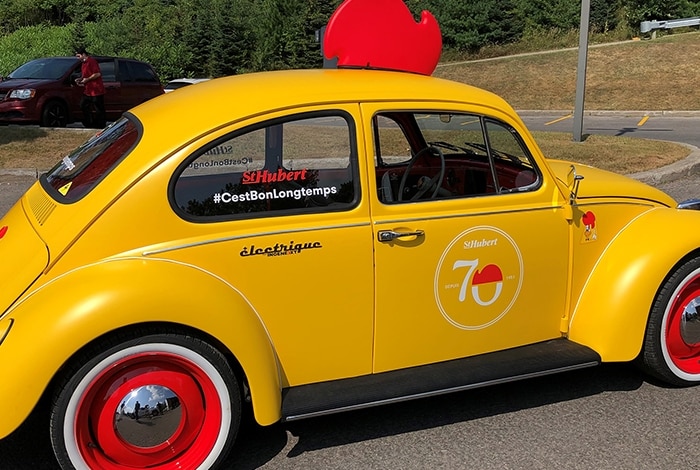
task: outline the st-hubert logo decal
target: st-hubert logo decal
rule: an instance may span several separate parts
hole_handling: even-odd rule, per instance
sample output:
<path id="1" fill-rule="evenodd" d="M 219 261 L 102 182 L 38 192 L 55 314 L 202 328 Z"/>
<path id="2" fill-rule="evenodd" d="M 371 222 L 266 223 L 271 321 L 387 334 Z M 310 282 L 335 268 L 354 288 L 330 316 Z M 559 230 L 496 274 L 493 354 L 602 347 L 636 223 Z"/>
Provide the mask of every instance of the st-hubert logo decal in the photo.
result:
<path id="1" fill-rule="evenodd" d="M 588 211 L 582 215 L 582 223 L 584 226 L 584 231 L 582 241 L 582 243 L 596 241 L 597 237 L 596 218 L 594 212 Z"/>
<path id="2" fill-rule="evenodd" d="M 466 330 L 476 330 L 489 327 L 504 317 L 513 306 L 521 289 L 523 276 L 523 263 L 519 248 L 508 234 L 494 227 L 480 226 L 464 231 L 453 240 L 444 251 L 438 263 L 434 281 L 434 294 L 439 309 L 446 320 L 456 327 Z"/>

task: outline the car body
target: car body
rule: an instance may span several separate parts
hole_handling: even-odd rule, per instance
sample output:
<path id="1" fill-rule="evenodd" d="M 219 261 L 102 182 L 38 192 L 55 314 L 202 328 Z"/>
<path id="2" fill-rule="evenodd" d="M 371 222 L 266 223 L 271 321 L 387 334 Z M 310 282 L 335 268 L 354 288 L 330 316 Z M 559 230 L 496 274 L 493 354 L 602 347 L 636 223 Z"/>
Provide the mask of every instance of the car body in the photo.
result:
<path id="1" fill-rule="evenodd" d="M 52 396 L 51 437 L 59 463 L 66 468 L 168 468 L 176 457 L 187 468 L 220 466 L 237 433 L 243 403 L 249 401 L 257 423 L 264 425 L 613 362 L 638 360 L 648 372 L 678 385 L 700 381 L 698 319 L 693 307 L 700 301 L 699 212 L 681 208 L 665 193 L 628 178 L 594 168 L 545 158 L 516 112 L 500 97 L 467 85 L 412 73 L 346 69 L 267 72 L 217 79 L 145 102 L 84 144 L 41 178 L 0 221 L 0 253 L 5 267 L 0 274 L 0 416 L 0 436 L 7 436 L 26 419 L 42 396 Z M 138 419 L 171 439 L 139 434 Z"/>
<path id="2" fill-rule="evenodd" d="M 84 89 L 74 83 L 81 73 L 81 61 L 76 57 L 48 57 L 33 60 L 17 68 L 0 82 L 0 123 L 37 124 L 48 127 L 64 127 L 68 124 L 82 120 L 81 99 Z M 163 94 L 163 88 L 153 67 L 147 63 L 131 59 L 112 57 L 95 57 L 100 67 L 105 88 L 105 107 L 107 119 L 111 121 L 118 119 L 125 111 L 156 96 Z"/>
<path id="3" fill-rule="evenodd" d="M 164 87 L 165 94 L 171 92 L 183 87 L 188 86 L 199 83 L 209 80 L 208 78 L 181 78 L 168 81 Z"/>

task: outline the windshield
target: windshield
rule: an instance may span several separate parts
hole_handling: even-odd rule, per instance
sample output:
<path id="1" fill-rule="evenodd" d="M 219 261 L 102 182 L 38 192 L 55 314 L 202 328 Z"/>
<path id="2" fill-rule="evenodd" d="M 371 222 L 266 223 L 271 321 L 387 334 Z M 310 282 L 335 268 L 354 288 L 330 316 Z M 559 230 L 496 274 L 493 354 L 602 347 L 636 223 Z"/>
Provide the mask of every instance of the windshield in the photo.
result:
<path id="1" fill-rule="evenodd" d="M 21 66 L 9 74 L 7 78 L 16 79 L 50 79 L 55 80 L 60 78 L 64 75 L 77 64 L 78 59 L 73 57 L 66 57 L 62 58 L 46 58 L 33 60 Z"/>
<path id="2" fill-rule="evenodd" d="M 63 158 L 61 162 L 43 176 L 42 181 L 54 190 L 50 192 L 57 200 L 65 202 L 73 202 L 81 198 L 99 183 L 135 145 L 139 137 L 138 127 L 131 121 L 126 118 L 122 118 L 98 133 L 67 156 Z"/>

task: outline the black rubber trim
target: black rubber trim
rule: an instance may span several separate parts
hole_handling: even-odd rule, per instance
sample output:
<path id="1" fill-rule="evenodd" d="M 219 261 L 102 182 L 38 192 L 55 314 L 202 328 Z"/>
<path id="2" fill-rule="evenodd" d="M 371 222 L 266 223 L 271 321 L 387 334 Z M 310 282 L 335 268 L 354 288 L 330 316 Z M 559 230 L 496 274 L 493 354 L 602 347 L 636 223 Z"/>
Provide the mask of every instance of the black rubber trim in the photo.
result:
<path id="1" fill-rule="evenodd" d="M 283 390 L 282 410 L 283 420 L 289 421 L 373 406 L 459 391 L 598 365 L 600 361 L 599 355 L 591 349 L 564 339 L 557 339 L 544 342 L 457 360 L 346 379 L 294 387 Z"/>

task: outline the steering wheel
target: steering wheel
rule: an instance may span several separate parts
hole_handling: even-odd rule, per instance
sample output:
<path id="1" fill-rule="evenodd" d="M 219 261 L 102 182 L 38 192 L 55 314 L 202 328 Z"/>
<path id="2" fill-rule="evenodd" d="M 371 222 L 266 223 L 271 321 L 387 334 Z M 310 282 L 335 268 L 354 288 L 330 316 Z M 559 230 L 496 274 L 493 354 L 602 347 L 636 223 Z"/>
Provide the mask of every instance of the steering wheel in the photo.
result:
<path id="1" fill-rule="evenodd" d="M 446 165 L 443 152 L 437 147 L 429 145 L 415 154 L 411 159 L 406 168 L 400 182 L 398 197 L 398 202 L 403 200 L 405 186 L 409 175 L 416 161 L 426 152 L 430 151 L 437 155 L 440 159 L 440 172 L 431 178 L 425 177 L 420 179 L 417 186 L 419 190 L 409 200 L 414 201 L 420 198 L 433 187 L 435 188 L 430 198 L 435 198 L 440 188 L 444 178 Z"/>

